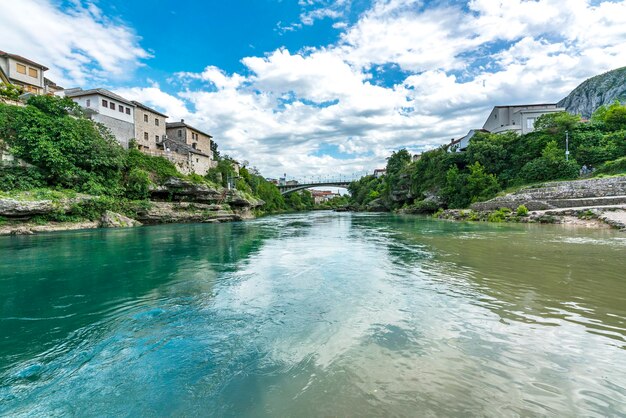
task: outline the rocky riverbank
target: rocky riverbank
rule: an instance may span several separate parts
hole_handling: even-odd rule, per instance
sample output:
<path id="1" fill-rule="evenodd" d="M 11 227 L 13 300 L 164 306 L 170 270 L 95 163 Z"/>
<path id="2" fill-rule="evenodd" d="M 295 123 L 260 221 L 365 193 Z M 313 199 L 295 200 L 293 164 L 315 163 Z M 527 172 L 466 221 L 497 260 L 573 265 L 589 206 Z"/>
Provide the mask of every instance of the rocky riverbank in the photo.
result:
<path id="1" fill-rule="evenodd" d="M 43 198 L 26 193 L 15 197 L 0 197 L 0 235 L 33 234 L 43 232 L 78 229 L 128 227 L 152 224 L 204 222 L 228 222 L 254 218 L 254 209 L 262 206 L 264 202 L 239 191 L 212 187 L 206 184 L 198 184 L 176 178 L 171 178 L 153 189 L 148 202 L 130 202 L 124 205 L 118 205 L 95 196 L 79 195 L 70 197 L 57 195 L 53 192 Z M 119 213 L 109 208 L 114 206 L 126 207 L 125 213 Z"/>
<path id="2" fill-rule="evenodd" d="M 610 227 L 626 231 L 626 176 L 545 183 L 526 187 L 516 191 L 487 201 L 472 204 L 470 209 L 441 211 L 436 213 L 437 218 L 464 221 L 516 222 L 525 223 L 552 223 L 576 225 L 592 227 Z"/>

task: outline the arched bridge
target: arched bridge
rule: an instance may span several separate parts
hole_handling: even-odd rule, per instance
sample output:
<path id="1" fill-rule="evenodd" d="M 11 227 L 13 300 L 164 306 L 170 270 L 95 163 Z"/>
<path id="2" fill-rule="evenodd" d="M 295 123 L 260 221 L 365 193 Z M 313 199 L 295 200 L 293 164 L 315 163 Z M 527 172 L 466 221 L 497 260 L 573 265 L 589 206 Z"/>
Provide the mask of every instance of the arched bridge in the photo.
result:
<path id="1" fill-rule="evenodd" d="M 306 183 L 302 183 L 286 185 L 277 185 L 282 195 L 286 195 L 296 191 L 316 187 L 325 187 L 323 186 L 336 187 L 347 188 L 351 181 L 345 180 L 341 180 L 337 181 L 327 181 Z"/>

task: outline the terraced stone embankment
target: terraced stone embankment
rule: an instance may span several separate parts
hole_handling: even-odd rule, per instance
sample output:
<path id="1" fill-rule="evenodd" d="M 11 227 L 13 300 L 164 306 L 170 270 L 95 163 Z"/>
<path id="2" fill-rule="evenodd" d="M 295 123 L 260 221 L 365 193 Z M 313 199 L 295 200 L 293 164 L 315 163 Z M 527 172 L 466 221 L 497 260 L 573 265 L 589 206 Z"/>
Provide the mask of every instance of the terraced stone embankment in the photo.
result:
<path id="1" fill-rule="evenodd" d="M 566 181 L 547 183 L 526 187 L 515 192 L 486 201 L 472 204 L 471 209 L 478 211 L 488 211 L 506 208 L 514 210 L 520 205 L 524 205 L 531 211 L 542 211 L 577 208 L 593 208 L 601 207 L 605 208 L 626 206 L 626 176 L 619 177 Z"/>

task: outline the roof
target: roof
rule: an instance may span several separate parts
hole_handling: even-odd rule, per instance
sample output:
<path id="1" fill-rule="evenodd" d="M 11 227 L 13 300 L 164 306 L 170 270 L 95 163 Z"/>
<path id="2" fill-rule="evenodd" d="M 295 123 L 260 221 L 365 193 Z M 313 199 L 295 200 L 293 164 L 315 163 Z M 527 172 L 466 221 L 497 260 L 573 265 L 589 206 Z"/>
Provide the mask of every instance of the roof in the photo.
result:
<path id="1" fill-rule="evenodd" d="M 44 78 L 44 85 L 48 87 L 51 87 L 57 89 L 64 90 L 64 88 L 60 86 L 59 86 L 53 81 L 45 77 Z"/>
<path id="2" fill-rule="evenodd" d="M 178 128 L 185 127 L 194 130 L 210 138 L 214 138 L 209 134 L 187 124 L 183 121 L 178 121 L 180 122 L 170 122 L 166 123 L 166 128 Z"/>
<path id="3" fill-rule="evenodd" d="M 494 110 L 496 108 L 512 108 L 521 107 L 540 106 L 557 106 L 557 103 L 541 103 L 537 104 L 529 104 L 509 105 L 502 105 L 494 106 Z"/>
<path id="4" fill-rule="evenodd" d="M 210 156 L 195 149 L 183 142 L 170 138 L 166 138 L 161 142 L 164 143 L 168 143 L 176 147 L 175 153 L 176 152 L 178 152 L 178 149 L 182 149 L 184 151 L 194 154 L 210 158 Z"/>
<path id="5" fill-rule="evenodd" d="M 4 51 L 0 50 L 0 57 L 8 57 L 14 59 L 14 60 L 24 62 L 32 66 L 35 66 L 45 71 L 49 69 L 48 68 L 42 65 L 19 55 L 8 53 Z"/>
<path id="6" fill-rule="evenodd" d="M 97 94 L 116 100 L 134 107 L 135 105 L 134 103 L 108 90 L 101 88 L 83 90 L 82 89 L 68 92 L 66 91 L 66 96 L 71 97 L 78 97 Z"/>
<path id="7" fill-rule="evenodd" d="M 138 107 L 149 111 L 153 113 L 157 114 L 164 117 L 164 118 L 168 118 L 168 116 L 149 107 L 140 102 L 136 101 L 132 100 L 134 101 L 130 101 Z"/>

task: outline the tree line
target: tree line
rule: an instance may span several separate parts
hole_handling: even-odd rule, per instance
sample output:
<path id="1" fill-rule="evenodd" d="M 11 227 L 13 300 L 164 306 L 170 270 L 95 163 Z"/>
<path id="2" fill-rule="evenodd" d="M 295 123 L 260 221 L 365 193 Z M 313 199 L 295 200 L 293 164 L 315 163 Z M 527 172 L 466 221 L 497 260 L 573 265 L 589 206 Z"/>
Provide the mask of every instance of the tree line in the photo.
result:
<path id="1" fill-rule="evenodd" d="M 503 191 L 525 185 L 546 181 L 575 179 L 581 175 L 581 168 L 585 167 L 584 172 L 596 175 L 626 174 L 626 107 L 617 101 L 610 105 L 599 108 L 588 121 L 566 112 L 547 114 L 538 118 L 533 132 L 522 135 L 510 132 L 496 134 L 477 132 L 464 152 L 449 152 L 448 144 L 423 153 L 420 159 L 413 162 L 410 153 L 404 149 L 393 153 L 387 160 L 386 175 L 380 178 L 370 175 L 352 183 L 349 188 L 351 195 L 351 205 L 359 209 L 383 208 L 387 210 L 395 210 L 403 207 L 412 212 L 433 212 L 440 208 L 465 208 L 474 202 L 488 200 Z M 566 134 L 569 140 L 569 158 L 566 159 Z"/>

